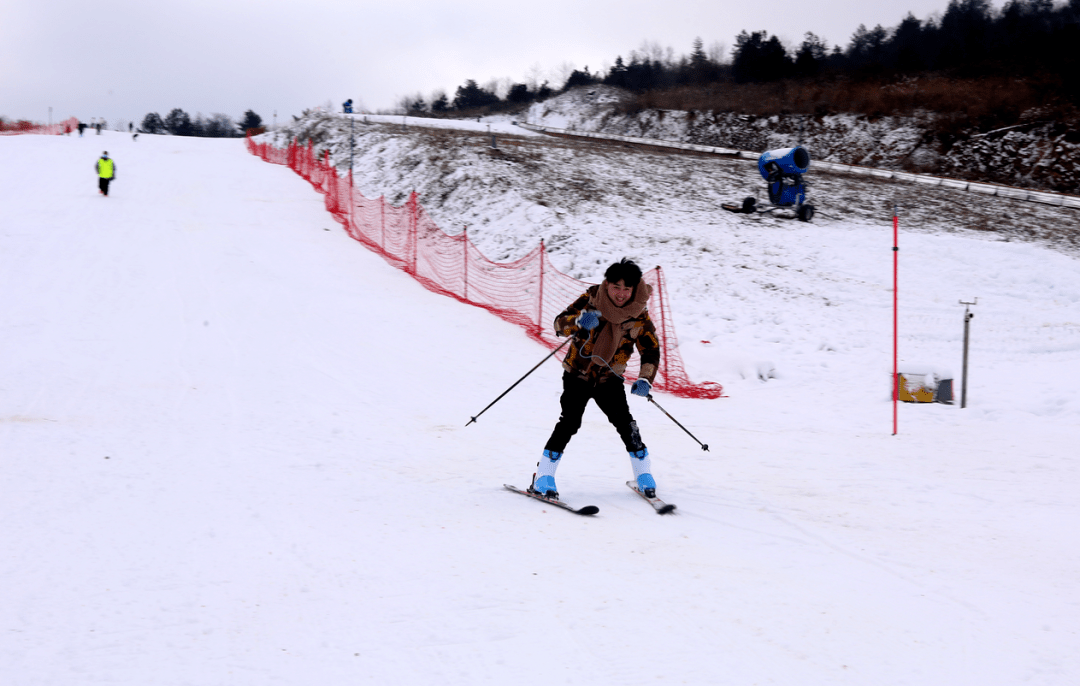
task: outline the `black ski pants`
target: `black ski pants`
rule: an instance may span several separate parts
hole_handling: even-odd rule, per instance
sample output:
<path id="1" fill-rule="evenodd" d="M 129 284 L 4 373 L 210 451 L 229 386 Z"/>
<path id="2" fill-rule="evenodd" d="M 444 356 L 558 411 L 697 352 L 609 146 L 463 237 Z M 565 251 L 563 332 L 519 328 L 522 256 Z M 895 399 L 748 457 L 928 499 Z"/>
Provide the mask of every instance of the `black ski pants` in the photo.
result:
<path id="1" fill-rule="evenodd" d="M 572 437 L 580 428 L 584 411 L 590 399 L 594 400 L 615 428 L 628 452 L 637 452 L 645 449 L 637 425 L 630 412 L 624 387 L 621 379 L 610 375 L 602 377 L 600 381 L 584 379 L 575 373 L 563 372 L 563 392 L 560 399 L 561 415 L 545 446 L 546 450 L 562 453 Z"/>
<path id="2" fill-rule="evenodd" d="M 99 189 L 103 195 L 108 195 L 109 185 L 112 179 L 110 178 L 103 178 L 99 177 Z"/>

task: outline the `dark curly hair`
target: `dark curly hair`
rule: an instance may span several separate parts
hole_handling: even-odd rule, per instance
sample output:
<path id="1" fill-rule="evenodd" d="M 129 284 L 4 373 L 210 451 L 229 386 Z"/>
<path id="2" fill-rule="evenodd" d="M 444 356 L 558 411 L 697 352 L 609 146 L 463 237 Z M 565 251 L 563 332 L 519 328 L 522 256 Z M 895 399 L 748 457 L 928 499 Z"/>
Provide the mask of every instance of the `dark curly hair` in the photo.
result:
<path id="1" fill-rule="evenodd" d="M 608 283 L 615 283 L 622 280 L 627 287 L 634 288 L 640 283 L 642 276 L 642 271 L 638 265 L 628 258 L 623 258 L 622 260 L 611 265 L 606 271 L 604 276 Z"/>

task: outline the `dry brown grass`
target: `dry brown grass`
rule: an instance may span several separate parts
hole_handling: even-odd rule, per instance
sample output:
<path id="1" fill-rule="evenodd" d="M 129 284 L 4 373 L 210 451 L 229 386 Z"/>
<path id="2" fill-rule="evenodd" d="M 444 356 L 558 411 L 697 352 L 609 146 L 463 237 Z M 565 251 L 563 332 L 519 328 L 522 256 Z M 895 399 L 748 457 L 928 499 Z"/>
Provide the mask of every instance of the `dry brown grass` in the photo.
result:
<path id="1" fill-rule="evenodd" d="M 1076 121 L 1077 115 L 1074 107 L 1058 102 L 1054 94 L 1054 84 L 1037 80 L 1002 77 L 959 79 L 942 76 L 925 76 L 895 80 L 859 81 L 841 78 L 752 84 L 721 83 L 703 87 L 687 87 L 642 93 L 626 101 L 621 108 L 623 114 L 652 109 L 665 109 L 695 112 L 731 112 L 761 116 L 784 114 L 823 115 L 841 113 L 859 114 L 874 117 L 931 112 L 936 114 L 944 135 L 962 129 L 984 131 L 1020 123 L 1026 119 Z"/>

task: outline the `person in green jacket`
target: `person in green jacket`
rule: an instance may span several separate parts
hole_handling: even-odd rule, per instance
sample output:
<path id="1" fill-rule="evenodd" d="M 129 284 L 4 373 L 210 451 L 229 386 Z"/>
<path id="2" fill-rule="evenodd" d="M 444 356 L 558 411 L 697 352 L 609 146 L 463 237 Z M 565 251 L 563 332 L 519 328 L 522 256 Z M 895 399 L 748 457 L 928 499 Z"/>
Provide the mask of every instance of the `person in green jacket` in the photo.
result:
<path id="1" fill-rule="evenodd" d="M 96 168 L 99 179 L 99 190 L 100 194 L 107 196 L 110 182 L 116 178 L 116 164 L 114 160 L 109 157 L 106 150 L 97 161 Z"/>

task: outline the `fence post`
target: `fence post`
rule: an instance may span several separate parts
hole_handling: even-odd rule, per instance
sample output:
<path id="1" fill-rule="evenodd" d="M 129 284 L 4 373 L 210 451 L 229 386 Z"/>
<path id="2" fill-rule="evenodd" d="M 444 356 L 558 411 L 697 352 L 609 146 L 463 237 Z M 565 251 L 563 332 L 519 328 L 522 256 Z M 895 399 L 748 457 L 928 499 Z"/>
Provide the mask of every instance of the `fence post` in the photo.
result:
<path id="1" fill-rule="evenodd" d="M 467 235 L 467 225 L 463 227 L 462 237 L 463 247 L 463 299 L 468 303 L 468 247 L 469 243 Z"/>
<path id="2" fill-rule="evenodd" d="M 349 175 L 349 201 L 348 214 L 349 232 L 351 236 L 358 237 L 360 233 L 355 221 L 354 183 L 353 171 L 350 166 Z"/>
<path id="3" fill-rule="evenodd" d="M 970 312 L 970 306 L 977 304 L 977 298 L 972 302 L 959 301 L 965 306 L 964 321 L 964 336 L 963 349 L 962 372 L 961 409 L 966 408 L 967 390 L 968 362 L 970 331 L 970 320 L 973 318 L 974 314 Z"/>
<path id="4" fill-rule="evenodd" d="M 538 307 L 537 316 L 536 334 L 538 337 L 543 335 L 543 323 L 544 283 L 544 262 L 546 254 L 543 238 L 540 239 L 539 261 Z"/>
<path id="5" fill-rule="evenodd" d="M 657 274 L 657 291 L 656 295 L 660 313 L 661 330 L 663 338 L 660 344 L 661 360 L 660 369 L 663 370 L 664 380 L 667 381 L 670 376 L 667 357 L 668 351 L 668 342 L 667 321 L 666 312 L 664 311 L 663 280 L 662 270 L 659 264 L 656 268 Z"/>
<path id="6" fill-rule="evenodd" d="M 893 285 L 893 405 L 893 435 L 898 435 L 898 409 L 900 376 L 898 370 L 898 256 L 899 252 L 898 241 L 898 209 L 894 204 L 893 225 L 893 270 L 894 274 Z"/>
<path id="7" fill-rule="evenodd" d="M 412 245 L 412 274 L 417 276 L 418 256 L 419 249 L 418 234 L 417 199 L 417 194 L 414 190 L 410 195 L 408 203 L 409 227 Z"/>

